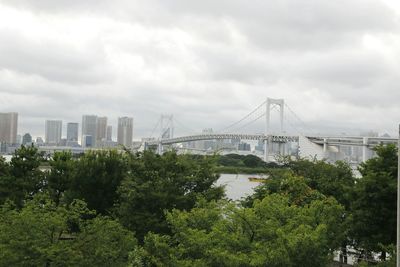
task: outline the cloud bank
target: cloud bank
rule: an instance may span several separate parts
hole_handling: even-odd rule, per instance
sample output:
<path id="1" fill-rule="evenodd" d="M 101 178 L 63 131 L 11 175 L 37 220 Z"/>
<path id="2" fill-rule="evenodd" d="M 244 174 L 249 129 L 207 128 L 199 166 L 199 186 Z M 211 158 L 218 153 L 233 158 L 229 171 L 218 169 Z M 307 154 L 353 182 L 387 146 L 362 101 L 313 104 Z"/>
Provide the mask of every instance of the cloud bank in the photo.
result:
<path id="1" fill-rule="evenodd" d="M 136 1 L 18 0 L 0 1 L 0 111 L 17 111 L 20 115 L 19 133 L 29 132 L 36 136 L 43 136 L 45 119 L 61 119 L 65 122 L 73 121 L 80 122 L 82 114 L 96 114 L 107 117 L 115 127 L 118 116 L 134 116 L 136 138 L 148 136 L 161 114 L 173 114 L 187 128 L 199 131 L 204 128 L 220 128 L 239 119 L 267 98 L 283 98 L 311 132 L 353 133 L 371 130 L 395 134 L 397 125 L 400 121 L 400 93 L 398 82 L 400 75 L 400 7 L 395 1 L 355 0 L 322 1 L 318 0 L 303 1 L 293 0 L 254 1 L 232 0 L 211 1 L 163 0 Z M 176 135 L 189 133 L 187 129 L 177 126 Z M 250 129 L 262 132 L 262 122 Z"/>

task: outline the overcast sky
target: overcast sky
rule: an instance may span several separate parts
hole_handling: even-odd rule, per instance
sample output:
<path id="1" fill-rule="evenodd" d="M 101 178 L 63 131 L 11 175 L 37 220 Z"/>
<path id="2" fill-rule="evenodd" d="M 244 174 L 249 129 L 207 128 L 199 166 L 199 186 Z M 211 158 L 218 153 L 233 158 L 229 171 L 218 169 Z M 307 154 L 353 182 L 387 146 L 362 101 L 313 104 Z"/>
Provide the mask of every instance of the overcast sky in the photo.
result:
<path id="1" fill-rule="evenodd" d="M 95 114 L 108 117 L 114 128 L 118 116 L 133 116 L 135 121 L 134 134 L 136 138 L 149 135 L 161 114 L 172 114 L 189 129 L 200 130 L 204 128 L 220 128 L 239 119 L 269 97 L 282 98 L 312 132 L 357 132 L 373 130 L 383 133 L 395 134 L 400 118 L 400 7 L 396 0 L 307 0 L 204 0 L 200 1 L 180 0 L 107 0 L 0 0 L 0 112 L 15 111 L 19 113 L 19 133 L 30 132 L 33 136 L 44 135 L 44 119 L 59 119 L 81 123 L 81 114 Z M 177 125 L 176 135 L 187 133 Z"/>

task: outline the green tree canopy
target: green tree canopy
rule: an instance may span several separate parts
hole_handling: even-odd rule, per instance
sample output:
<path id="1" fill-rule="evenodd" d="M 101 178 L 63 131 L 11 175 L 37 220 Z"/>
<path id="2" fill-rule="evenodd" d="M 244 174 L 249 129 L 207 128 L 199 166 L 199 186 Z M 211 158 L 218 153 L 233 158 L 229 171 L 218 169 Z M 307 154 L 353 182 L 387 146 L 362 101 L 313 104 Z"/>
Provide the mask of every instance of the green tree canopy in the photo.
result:
<path id="1" fill-rule="evenodd" d="M 165 218 L 165 210 L 179 209 L 180 210 L 190 210 L 195 204 L 198 197 L 203 197 L 208 200 L 219 199 L 224 195 L 223 187 L 213 186 L 219 176 L 213 171 L 214 165 L 212 158 L 206 157 L 196 161 L 190 160 L 190 158 L 185 156 L 179 156 L 174 152 L 169 152 L 165 153 L 161 156 L 150 152 L 129 155 L 131 156 L 128 176 L 124 180 L 118 190 L 119 197 L 119 201 L 115 208 L 116 215 L 127 228 L 135 232 L 140 241 L 148 231 L 162 233 L 169 232 L 169 228 Z"/>
<path id="2" fill-rule="evenodd" d="M 51 169 L 47 174 L 47 188 L 52 199 L 56 204 L 58 204 L 66 191 L 71 189 L 71 185 L 76 174 L 76 161 L 74 161 L 70 152 L 56 152 L 53 156 L 49 161 Z"/>
<path id="3" fill-rule="evenodd" d="M 71 178 L 69 188 L 66 193 L 67 197 L 70 201 L 74 199 L 80 199 L 85 201 L 90 209 L 93 209 L 102 214 L 109 214 L 110 211 L 118 197 L 117 190 L 128 171 L 128 158 L 125 153 L 121 153 L 114 150 L 105 150 L 101 151 L 91 151 L 87 152 L 74 163 L 75 166 L 73 172 L 71 169 L 71 160 L 69 156 L 65 154 L 57 155 L 52 162 L 53 170 L 55 172 L 54 183 L 59 183 L 66 185 L 67 181 Z M 64 188 L 53 188 L 57 191 L 64 190 Z"/>
<path id="4" fill-rule="evenodd" d="M 143 249 L 139 253 L 134 262 L 154 266 L 290 266 L 302 266 L 326 266 L 332 251 L 335 247 L 331 239 L 331 231 L 339 225 L 344 209 L 332 198 L 312 201 L 309 205 L 299 206 L 290 204 L 289 196 L 282 194 L 271 194 L 260 200 L 255 201 L 252 208 L 240 208 L 231 203 L 200 201 L 196 208 L 189 211 L 174 210 L 167 215 L 168 222 L 172 227 L 174 233 L 170 236 L 149 233 L 146 237 Z"/>
<path id="5" fill-rule="evenodd" d="M 16 150 L 9 164 L 4 162 L 4 159 L 0 160 L 0 205 L 7 199 L 12 200 L 18 207 L 22 207 L 25 197 L 31 197 L 44 187 L 44 173 L 38 169 L 40 165 L 44 160 L 42 154 L 39 153 L 37 148 L 30 146 L 20 146 L 22 147 Z"/>
<path id="6" fill-rule="evenodd" d="M 136 244 L 133 234 L 123 228 L 117 221 L 101 216 L 96 216 L 95 212 L 88 210 L 85 203 L 79 200 L 72 202 L 70 206 L 61 205 L 57 206 L 47 195 L 38 194 L 20 210 L 16 210 L 11 201 L 0 207 L 0 266 L 126 266 L 129 252 L 133 250 Z M 78 225 L 78 231 L 71 231 L 71 223 Z"/>
<path id="7" fill-rule="evenodd" d="M 375 147 L 377 156 L 361 164 L 359 170 L 362 176 L 357 182 L 355 188 L 351 208 L 353 216 L 352 233 L 357 246 L 367 250 L 376 252 L 383 251 L 383 258 L 385 258 L 385 251 L 384 246 L 396 243 L 396 222 L 397 190 L 397 148 L 393 145 Z"/>
<path id="8" fill-rule="evenodd" d="M 295 175 L 304 177 L 306 182 L 312 189 L 316 189 L 323 194 L 328 196 L 332 196 L 340 203 L 348 209 L 350 205 L 350 199 L 355 182 L 355 180 L 350 167 L 347 163 L 340 161 L 332 164 L 325 161 L 317 160 L 312 161 L 305 159 L 298 159 L 300 160 L 290 161 L 288 165 L 289 169 L 294 172 Z"/>

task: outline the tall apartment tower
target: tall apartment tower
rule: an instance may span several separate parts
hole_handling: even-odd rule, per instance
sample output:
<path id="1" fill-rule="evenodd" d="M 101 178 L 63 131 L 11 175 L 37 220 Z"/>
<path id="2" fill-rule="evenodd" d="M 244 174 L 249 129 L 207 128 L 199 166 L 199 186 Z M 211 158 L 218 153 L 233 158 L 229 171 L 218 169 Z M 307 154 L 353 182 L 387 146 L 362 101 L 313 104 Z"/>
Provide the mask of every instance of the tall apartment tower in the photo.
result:
<path id="1" fill-rule="evenodd" d="M 112 127 L 110 124 L 108 127 L 107 125 L 106 140 L 107 141 L 112 141 Z"/>
<path id="2" fill-rule="evenodd" d="M 103 142 L 106 140 L 107 128 L 107 117 L 98 117 L 97 120 L 96 141 L 96 142 L 101 143 L 99 142 Z"/>
<path id="3" fill-rule="evenodd" d="M 118 133 L 117 140 L 118 144 L 122 145 L 126 147 L 130 147 L 132 146 L 133 136 L 133 118 L 125 117 L 122 117 L 118 118 L 118 127 L 117 131 Z"/>
<path id="4" fill-rule="evenodd" d="M 18 119 L 18 113 L 12 112 L 8 113 L 0 113 L 0 143 L 5 142 L 3 143 L 12 144 L 16 144 L 17 142 Z"/>
<path id="5" fill-rule="evenodd" d="M 77 142 L 78 140 L 78 133 L 79 125 L 78 123 L 74 123 L 70 122 L 71 123 L 67 123 L 67 141 L 72 142 Z"/>
<path id="6" fill-rule="evenodd" d="M 62 121 L 60 120 L 46 120 L 45 125 L 45 143 L 49 145 L 56 145 L 60 144 L 61 140 L 62 130 Z"/>
<path id="7" fill-rule="evenodd" d="M 22 145 L 31 145 L 32 143 L 32 136 L 28 133 L 27 133 L 23 135 L 22 140 Z"/>
<path id="8" fill-rule="evenodd" d="M 95 145 L 96 138 L 97 132 L 97 118 L 99 118 L 95 115 L 83 115 L 82 118 L 82 147 L 89 147 L 87 146 L 94 147 Z M 84 140 L 88 139 L 89 135 L 90 137 L 91 142 L 84 142 Z"/>

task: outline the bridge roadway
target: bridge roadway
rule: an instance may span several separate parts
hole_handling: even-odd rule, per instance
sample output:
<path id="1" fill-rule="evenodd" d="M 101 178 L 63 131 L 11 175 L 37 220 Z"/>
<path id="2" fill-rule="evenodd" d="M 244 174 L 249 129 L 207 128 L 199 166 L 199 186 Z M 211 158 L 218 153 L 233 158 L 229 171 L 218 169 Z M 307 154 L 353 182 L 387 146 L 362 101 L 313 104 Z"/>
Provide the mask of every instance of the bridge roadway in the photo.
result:
<path id="1" fill-rule="evenodd" d="M 236 134 L 224 133 L 222 134 L 204 134 L 185 136 L 174 138 L 159 140 L 150 141 L 146 143 L 151 146 L 160 144 L 165 145 L 195 141 L 212 140 L 232 139 L 251 140 L 264 140 L 269 139 L 270 142 L 279 143 L 292 142 L 296 142 L 300 139 L 298 135 L 289 135 L 279 134 L 275 135 L 253 134 Z M 340 145 L 351 146 L 365 146 L 372 147 L 378 145 L 393 144 L 397 144 L 397 138 L 379 137 L 346 136 L 304 136 L 310 141 L 319 145 L 325 145 L 336 146 Z"/>
<path id="2" fill-rule="evenodd" d="M 164 139 L 160 141 L 156 140 L 147 142 L 147 144 L 151 146 L 155 145 L 159 145 L 161 142 L 161 145 L 167 145 L 194 141 L 211 140 L 233 139 L 248 140 L 264 140 L 269 139 L 269 141 L 280 143 L 290 142 L 294 142 L 298 141 L 298 136 L 286 135 L 275 135 L 253 134 L 234 134 L 225 133 L 221 134 L 203 134 L 187 136 L 180 137 L 167 139 Z"/>
<path id="3" fill-rule="evenodd" d="M 323 145 L 339 146 L 337 145 L 346 146 L 364 146 L 373 147 L 378 145 L 397 144 L 398 140 L 397 138 L 381 137 L 371 137 L 351 136 L 306 136 L 310 141 L 316 144 Z"/>

